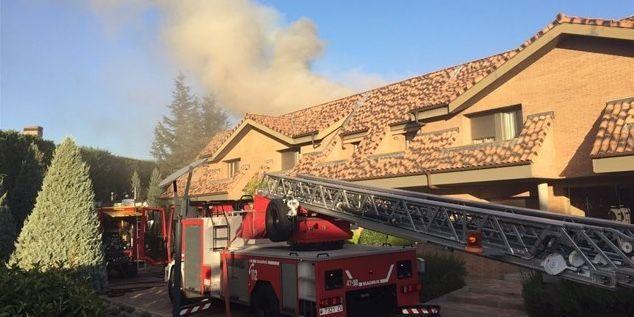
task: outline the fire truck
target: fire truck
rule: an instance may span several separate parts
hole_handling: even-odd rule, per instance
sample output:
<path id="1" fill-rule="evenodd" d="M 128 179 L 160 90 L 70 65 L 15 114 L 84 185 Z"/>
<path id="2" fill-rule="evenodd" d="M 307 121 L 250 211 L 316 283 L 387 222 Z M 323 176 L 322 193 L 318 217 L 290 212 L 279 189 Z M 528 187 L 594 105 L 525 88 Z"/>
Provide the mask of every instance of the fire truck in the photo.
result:
<path id="1" fill-rule="evenodd" d="M 98 210 L 98 217 L 100 221 L 108 276 L 118 276 L 129 277 L 137 275 L 139 268 L 145 268 L 146 264 L 157 266 L 164 266 L 167 262 L 167 247 L 170 243 L 171 229 L 169 225 L 172 216 L 165 213 L 165 209 L 136 205 L 132 202 L 124 202 L 111 207 L 103 207 Z"/>
<path id="2" fill-rule="evenodd" d="M 424 260 L 417 258 L 414 247 L 368 246 L 344 244 L 351 235 L 350 224 L 419 242 L 427 242 L 501 261 L 577 282 L 609 289 L 620 287 L 634 288 L 634 225 L 606 220 L 571 216 L 523 208 L 464 200 L 401 190 L 376 188 L 347 182 L 302 175 L 267 174 L 259 191 L 251 203 L 231 204 L 203 203 L 204 216 L 182 219 L 175 232 L 174 260 L 166 266 L 166 276 L 174 306 L 173 315 L 180 316 L 214 307 L 214 299 L 223 300 L 230 316 L 229 303 L 248 305 L 256 316 L 392 316 L 396 315 L 439 316 L 440 307 L 419 304 L 420 292 L 425 292 L 425 286 L 420 284 L 419 273 L 424 272 Z M 187 184 L 181 202 L 181 216 L 186 215 L 190 204 Z M 164 180 L 163 185 L 171 183 L 176 194 L 178 172 Z M 193 166 L 188 169 L 190 178 Z"/>

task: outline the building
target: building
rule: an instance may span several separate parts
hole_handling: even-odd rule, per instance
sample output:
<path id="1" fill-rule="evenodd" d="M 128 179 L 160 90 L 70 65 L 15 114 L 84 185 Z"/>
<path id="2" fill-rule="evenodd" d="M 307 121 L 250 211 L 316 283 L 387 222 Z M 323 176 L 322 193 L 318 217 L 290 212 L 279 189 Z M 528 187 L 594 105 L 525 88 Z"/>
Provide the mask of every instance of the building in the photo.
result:
<path id="1" fill-rule="evenodd" d="M 38 138 L 42 138 L 43 136 L 43 127 L 39 126 L 27 126 L 23 128 L 23 134 L 26 135 L 34 136 Z"/>
<path id="2" fill-rule="evenodd" d="M 273 171 L 305 173 L 383 187 L 399 188 L 541 209 L 567 214 L 609 218 L 612 209 L 622 206 L 634 209 L 634 16 L 618 20 L 591 19 L 559 15 L 552 23 L 516 49 L 443 69 L 333 101 L 278 116 L 247 114 L 235 128 L 215 136 L 199 156 L 211 159 L 209 163 L 195 170 L 190 191 L 193 199 L 217 199 L 236 198 L 264 172 Z"/>

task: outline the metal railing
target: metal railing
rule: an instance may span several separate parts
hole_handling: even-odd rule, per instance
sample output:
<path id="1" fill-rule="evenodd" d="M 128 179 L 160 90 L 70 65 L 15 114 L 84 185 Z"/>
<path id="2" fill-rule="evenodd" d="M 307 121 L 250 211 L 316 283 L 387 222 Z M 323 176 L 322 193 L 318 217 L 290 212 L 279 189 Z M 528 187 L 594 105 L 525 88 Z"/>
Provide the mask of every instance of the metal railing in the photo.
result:
<path id="1" fill-rule="evenodd" d="M 634 288 L 634 225 L 599 219 L 569 216 L 530 209 L 456 199 L 441 196 L 390 189 L 382 189 L 339 181 L 302 175 L 294 177 L 276 174 L 266 174 L 261 190 L 271 198 L 292 198 L 311 211 L 357 223 L 362 227 L 420 242 L 430 242 L 454 249 L 465 250 L 467 246 L 467 239 L 470 233 L 477 232 L 482 236 L 482 256 L 559 276 L 566 279 L 612 289 L 618 286 Z"/>

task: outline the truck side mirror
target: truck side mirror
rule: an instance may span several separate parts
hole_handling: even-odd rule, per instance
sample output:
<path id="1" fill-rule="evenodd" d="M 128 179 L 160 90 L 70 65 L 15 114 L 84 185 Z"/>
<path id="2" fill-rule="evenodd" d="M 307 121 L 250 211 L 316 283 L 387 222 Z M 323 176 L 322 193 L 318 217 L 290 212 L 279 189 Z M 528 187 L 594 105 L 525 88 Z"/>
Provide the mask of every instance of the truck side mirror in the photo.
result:
<path id="1" fill-rule="evenodd" d="M 425 273 L 426 271 L 426 264 L 424 259 L 422 258 L 417 258 L 418 269 L 418 273 L 421 275 Z"/>

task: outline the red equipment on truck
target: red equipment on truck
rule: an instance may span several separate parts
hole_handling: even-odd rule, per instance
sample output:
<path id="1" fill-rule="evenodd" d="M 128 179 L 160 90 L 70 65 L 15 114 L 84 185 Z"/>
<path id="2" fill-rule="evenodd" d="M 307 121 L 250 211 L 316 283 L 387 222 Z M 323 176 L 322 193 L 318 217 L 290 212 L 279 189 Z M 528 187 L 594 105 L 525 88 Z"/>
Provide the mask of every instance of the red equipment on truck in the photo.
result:
<path id="1" fill-rule="evenodd" d="M 634 288 L 634 226 L 605 220 L 567 216 L 535 210 L 462 200 L 398 190 L 381 189 L 314 177 L 267 174 L 259 193 L 251 204 L 242 204 L 243 208 L 221 208 L 208 203 L 203 209 L 209 211 L 205 217 L 184 219 L 176 231 L 175 261 L 165 268 L 175 306 L 174 315 L 183 315 L 211 307 L 210 297 L 224 300 L 227 307 L 230 302 L 250 305 L 256 316 L 275 316 L 282 314 L 297 316 L 354 316 L 439 315 L 439 307 L 418 304 L 422 287 L 417 273 L 424 271 L 424 261 L 417 258 L 413 247 L 375 247 L 343 244 L 351 236 L 350 224 L 355 223 L 363 227 L 416 241 L 429 242 L 514 264 L 583 283 L 613 289 L 618 286 Z M 186 186 L 181 215 L 185 215 L 189 205 Z M 181 306 L 181 299 L 202 299 L 200 303 Z M 162 183 L 176 185 L 175 174 Z M 189 166 L 189 177 L 194 166 Z"/>
<path id="2" fill-rule="evenodd" d="M 136 276 L 139 268 L 145 267 L 146 263 L 155 266 L 167 265 L 167 246 L 171 231 L 170 223 L 171 215 L 166 215 L 164 209 L 140 206 L 131 203 L 108 207 L 103 207 L 98 210 L 98 214 L 102 231 L 102 242 L 104 246 L 108 275 L 129 276 Z"/>

